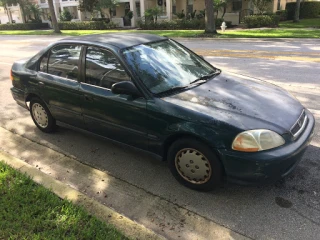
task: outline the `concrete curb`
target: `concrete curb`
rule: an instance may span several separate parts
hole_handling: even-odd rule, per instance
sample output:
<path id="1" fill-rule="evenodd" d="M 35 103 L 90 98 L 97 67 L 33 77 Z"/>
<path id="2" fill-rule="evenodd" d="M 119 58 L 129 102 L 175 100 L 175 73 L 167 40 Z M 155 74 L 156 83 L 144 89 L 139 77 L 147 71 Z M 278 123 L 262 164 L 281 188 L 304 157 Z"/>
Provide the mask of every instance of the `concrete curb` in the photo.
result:
<path id="1" fill-rule="evenodd" d="M 0 161 L 2 161 L 19 171 L 26 174 L 32 178 L 36 183 L 40 184 L 46 188 L 50 190 L 61 198 L 70 200 L 74 204 L 84 207 L 89 213 L 95 216 L 102 221 L 103 221 L 115 226 L 118 229 L 126 236 L 135 239 L 148 239 L 155 240 L 166 239 L 163 237 L 158 235 L 152 231 L 139 224 L 120 214 L 108 207 L 101 204 L 78 191 L 70 187 L 42 172 L 38 169 L 28 164 L 23 161 L 12 156 L 0 150 Z"/>

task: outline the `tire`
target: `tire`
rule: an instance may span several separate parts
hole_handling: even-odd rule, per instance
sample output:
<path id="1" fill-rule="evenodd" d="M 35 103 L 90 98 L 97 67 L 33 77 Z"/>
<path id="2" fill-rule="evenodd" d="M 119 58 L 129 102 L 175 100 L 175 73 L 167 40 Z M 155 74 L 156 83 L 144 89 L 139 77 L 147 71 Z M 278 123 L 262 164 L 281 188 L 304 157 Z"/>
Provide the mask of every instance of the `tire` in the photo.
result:
<path id="1" fill-rule="evenodd" d="M 32 98 L 30 102 L 30 113 L 33 120 L 36 126 L 42 131 L 48 133 L 53 132 L 56 128 L 56 122 L 54 118 L 52 116 L 48 108 L 44 102 L 38 98 Z"/>
<path id="2" fill-rule="evenodd" d="M 208 146 L 201 142 L 197 140 L 190 138 L 183 138 L 174 142 L 170 147 L 168 151 L 168 161 L 169 167 L 173 175 L 180 183 L 189 188 L 200 191 L 210 191 L 222 185 L 222 166 L 219 159 L 216 155 Z"/>

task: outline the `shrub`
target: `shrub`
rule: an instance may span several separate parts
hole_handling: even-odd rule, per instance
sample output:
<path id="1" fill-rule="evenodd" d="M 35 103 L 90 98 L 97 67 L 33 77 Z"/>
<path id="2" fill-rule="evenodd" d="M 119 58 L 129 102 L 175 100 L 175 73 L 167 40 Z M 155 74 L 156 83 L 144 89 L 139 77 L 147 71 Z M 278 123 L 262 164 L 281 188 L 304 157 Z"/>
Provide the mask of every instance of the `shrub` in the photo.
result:
<path id="1" fill-rule="evenodd" d="M 63 30 L 100 30 L 117 28 L 118 27 L 117 24 L 116 24 L 112 22 L 107 23 L 103 21 L 83 21 L 81 22 L 59 22 L 58 24 L 60 29 Z"/>
<path id="2" fill-rule="evenodd" d="M 247 16 L 244 18 L 244 22 L 248 28 L 267 27 L 274 27 L 278 26 L 280 20 L 280 16 L 276 15 L 250 15 L 252 16 Z"/>
<path id="3" fill-rule="evenodd" d="M 66 9 L 64 9 L 61 14 L 60 17 L 60 21 L 71 21 L 73 18 L 70 12 Z"/>
<path id="4" fill-rule="evenodd" d="M 178 17 L 178 19 L 182 19 L 185 18 L 184 10 L 183 10 L 179 13 L 174 14 Z"/>
<path id="5" fill-rule="evenodd" d="M 312 1 L 314 2 L 309 1 L 311 2 L 301 2 L 300 7 L 300 18 L 317 18 L 320 14 L 320 2 Z M 293 20 L 294 18 L 295 12 L 296 2 L 291 2 L 286 4 L 287 15 L 287 19 L 289 20 Z"/>
<path id="6" fill-rule="evenodd" d="M 280 18 L 280 21 L 284 21 L 287 20 L 287 10 L 278 10 L 277 12 L 276 10 L 276 16 L 277 14 Z"/>
<path id="7" fill-rule="evenodd" d="M 205 23 L 204 19 L 192 19 L 188 20 L 182 19 L 176 19 L 178 20 L 166 21 L 159 22 L 157 23 L 148 21 L 142 22 L 143 21 L 138 22 L 138 25 L 141 29 L 146 30 L 174 30 L 195 29 L 193 30 L 200 29 L 205 29 Z M 216 27 L 219 29 L 223 21 L 222 19 L 217 19 L 216 22 Z M 230 21 L 226 21 L 227 27 L 231 27 L 232 26 Z"/>
<path id="8" fill-rule="evenodd" d="M 0 24 L 0 30 L 31 30 L 44 29 L 48 29 L 49 27 L 48 23 L 17 23 L 13 24 Z"/>
<path id="9" fill-rule="evenodd" d="M 107 23 L 111 22 L 110 21 L 110 18 L 100 17 L 102 18 L 91 18 L 91 21 L 103 21 Z"/>

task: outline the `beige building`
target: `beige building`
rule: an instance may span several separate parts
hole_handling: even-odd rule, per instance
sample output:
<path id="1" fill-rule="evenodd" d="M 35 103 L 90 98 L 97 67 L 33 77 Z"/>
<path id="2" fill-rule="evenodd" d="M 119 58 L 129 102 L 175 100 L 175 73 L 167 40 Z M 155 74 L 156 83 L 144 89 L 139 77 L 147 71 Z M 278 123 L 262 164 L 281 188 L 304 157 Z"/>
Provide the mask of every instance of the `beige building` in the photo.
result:
<path id="1" fill-rule="evenodd" d="M 105 16 L 111 12 L 112 21 L 116 23 L 122 28 L 125 24 L 124 18 L 129 11 L 133 11 L 133 18 L 131 21 L 131 26 L 136 26 L 138 20 L 140 20 L 144 15 L 145 10 L 151 8 L 158 6 L 161 10 L 160 16 L 158 17 L 159 21 L 170 20 L 177 18 L 176 13 L 180 13 L 183 11 L 189 13 L 196 11 L 196 15 L 205 9 L 205 0 L 119 0 L 118 6 L 110 12 L 108 8 L 104 12 Z M 233 25 L 238 25 L 241 19 L 245 16 L 254 12 L 255 12 L 254 7 L 251 0 L 233 0 L 228 2 L 227 8 L 224 17 L 224 21 L 231 21 Z M 84 21 L 89 20 L 93 17 L 99 17 L 101 16 L 100 12 L 89 13 L 87 12 L 82 12 L 78 9 L 79 1 L 77 0 L 53 0 L 55 13 L 58 19 L 63 10 L 68 9 L 73 17 L 72 21 Z M 23 22 L 19 6 L 8 6 L 6 11 L 2 8 L 0 8 L 0 19 L 1 23 L 6 23 L 11 21 L 8 18 L 8 10 L 10 18 L 16 22 Z M 29 0 L 36 3 L 37 3 L 41 9 L 41 18 L 43 22 L 47 22 L 50 24 L 49 15 L 49 8 L 47 0 Z M 296 0 L 273 0 L 269 5 L 269 11 L 272 12 L 285 9 L 286 2 L 291 2 Z M 219 11 L 218 17 L 222 17 L 222 12 Z"/>
<path id="2" fill-rule="evenodd" d="M 23 23 L 23 18 L 22 18 L 20 6 L 16 4 L 17 5 L 9 5 L 5 7 L 7 8 L 1 7 L 0 8 L 0 23 L 3 24 L 16 22 L 14 23 Z"/>

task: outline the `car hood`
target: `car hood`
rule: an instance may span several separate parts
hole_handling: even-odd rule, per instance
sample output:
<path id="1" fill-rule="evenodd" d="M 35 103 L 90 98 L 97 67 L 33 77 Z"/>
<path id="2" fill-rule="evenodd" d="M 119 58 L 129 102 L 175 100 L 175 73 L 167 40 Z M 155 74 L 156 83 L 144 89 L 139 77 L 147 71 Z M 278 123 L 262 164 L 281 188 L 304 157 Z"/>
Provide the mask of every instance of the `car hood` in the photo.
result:
<path id="1" fill-rule="evenodd" d="M 285 90 L 275 85 L 267 83 L 263 81 L 240 75 L 228 73 L 222 73 L 204 84 L 203 84 L 183 92 L 177 94 L 162 98 L 163 100 L 200 113 L 211 116 L 214 119 L 219 120 L 243 129 L 253 129 L 258 127 L 262 127 L 270 129 L 276 129 L 282 132 L 289 131 L 298 118 L 302 111 L 303 107 L 298 100 L 293 97 Z"/>

